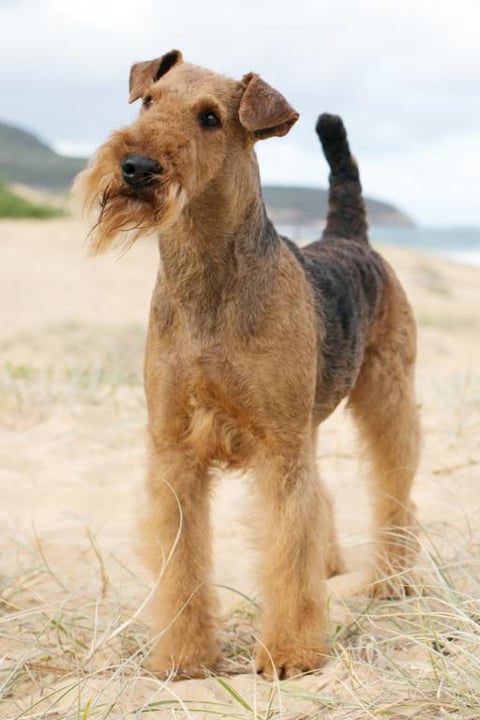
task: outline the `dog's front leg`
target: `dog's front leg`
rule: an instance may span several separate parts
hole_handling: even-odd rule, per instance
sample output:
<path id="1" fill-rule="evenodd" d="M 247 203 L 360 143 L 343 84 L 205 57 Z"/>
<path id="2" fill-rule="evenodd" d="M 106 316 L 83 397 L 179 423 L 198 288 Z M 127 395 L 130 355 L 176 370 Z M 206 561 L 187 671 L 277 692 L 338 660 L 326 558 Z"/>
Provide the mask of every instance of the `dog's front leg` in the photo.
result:
<path id="1" fill-rule="evenodd" d="M 267 459 L 258 469 L 258 486 L 260 495 L 261 527 L 260 541 L 262 553 L 261 577 L 263 585 L 264 618 L 262 640 L 257 649 L 256 658 L 257 671 L 268 676 L 277 675 L 281 679 L 319 668 L 328 656 L 328 647 L 325 640 L 326 623 L 325 590 L 326 563 L 328 554 L 330 521 L 328 500 L 324 494 L 314 465 L 312 448 L 306 447 Z"/>
<path id="2" fill-rule="evenodd" d="M 211 536 L 209 512 L 209 493 L 210 479 L 208 470 L 188 454 L 177 448 L 164 449 L 152 441 L 149 454 L 149 469 L 147 481 L 147 505 L 141 523 L 145 560 L 155 574 L 156 584 L 151 605 L 156 640 L 149 659 L 149 668 L 156 672 L 194 676 L 203 673 L 216 662 L 218 655 L 216 632 L 216 601 L 211 582 Z"/>

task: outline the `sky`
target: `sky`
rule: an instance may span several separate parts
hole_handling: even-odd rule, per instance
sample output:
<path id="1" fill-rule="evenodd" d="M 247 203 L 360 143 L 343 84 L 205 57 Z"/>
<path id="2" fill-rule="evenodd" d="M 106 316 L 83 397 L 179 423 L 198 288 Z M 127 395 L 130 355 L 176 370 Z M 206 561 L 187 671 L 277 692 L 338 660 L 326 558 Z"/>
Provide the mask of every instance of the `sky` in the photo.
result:
<path id="1" fill-rule="evenodd" d="M 181 49 L 186 60 L 238 79 L 253 70 L 281 92 L 300 113 L 300 119 L 287 136 L 256 143 L 263 182 L 325 187 L 328 174 L 313 131 L 318 114 L 325 111 L 341 114 L 348 129 L 351 146 L 359 162 L 364 190 L 368 195 L 394 203 L 421 225 L 438 226 L 480 225 L 480 0 L 197 0 L 0 0 L 0 120 L 26 128 L 65 154 L 88 155 L 106 138 L 111 130 L 133 121 L 139 108 L 127 103 L 128 76 L 131 63 L 156 57 L 173 48 Z"/>

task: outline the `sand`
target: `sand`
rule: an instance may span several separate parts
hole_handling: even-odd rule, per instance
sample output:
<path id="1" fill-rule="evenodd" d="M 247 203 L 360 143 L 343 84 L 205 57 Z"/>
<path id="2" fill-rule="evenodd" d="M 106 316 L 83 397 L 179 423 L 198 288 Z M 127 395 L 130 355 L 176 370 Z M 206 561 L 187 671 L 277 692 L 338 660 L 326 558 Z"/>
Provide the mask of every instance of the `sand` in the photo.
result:
<path id="1" fill-rule="evenodd" d="M 320 675 L 302 679 L 281 691 L 251 674 L 251 649 L 255 630 L 254 605 L 256 601 L 255 558 L 242 517 L 248 502 L 246 481 L 236 474 L 219 477 L 215 503 L 215 571 L 225 617 L 224 637 L 231 676 L 223 685 L 214 678 L 163 684 L 141 669 L 141 658 L 148 637 L 140 609 L 148 597 L 150 580 L 134 554 L 133 530 L 144 470 L 145 409 L 141 382 L 143 344 L 150 297 L 159 261 L 154 241 L 141 241 L 123 257 L 107 256 L 94 260 L 86 258 L 86 226 L 72 218 L 49 221 L 0 221 L 0 488 L 0 717 L 134 717 L 149 709 L 158 717 L 210 717 L 214 709 L 221 717 L 255 717 L 254 702 L 265 717 L 270 710 L 282 717 L 312 717 L 315 712 L 320 717 L 371 717 L 351 702 L 352 674 L 338 655 Z M 384 253 L 398 271 L 412 302 L 419 325 L 418 399 L 422 406 L 424 450 L 414 495 L 427 544 L 434 542 L 442 558 L 460 553 L 471 568 L 478 547 L 480 504 L 480 269 L 450 263 L 419 252 L 388 248 Z M 320 431 L 319 458 L 322 473 L 335 498 L 337 520 L 349 572 L 329 582 L 332 625 L 348 652 L 353 651 L 343 631 L 357 611 L 358 592 L 365 580 L 369 556 L 369 504 L 355 437 L 347 412 L 341 407 Z M 380 678 L 361 661 L 361 675 L 379 689 Z M 417 657 L 407 638 L 404 643 L 405 657 L 414 663 Z"/>

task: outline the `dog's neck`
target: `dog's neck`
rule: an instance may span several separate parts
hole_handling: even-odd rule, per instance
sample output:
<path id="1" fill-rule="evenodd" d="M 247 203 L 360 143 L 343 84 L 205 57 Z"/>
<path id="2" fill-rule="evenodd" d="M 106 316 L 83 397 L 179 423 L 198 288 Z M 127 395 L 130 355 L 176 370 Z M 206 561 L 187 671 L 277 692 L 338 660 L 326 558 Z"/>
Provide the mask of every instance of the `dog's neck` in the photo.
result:
<path id="1" fill-rule="evenodd" d="M 263 263 L 261 272 L 266 282 L 271 273 L 278 253 L 279 239 L 266 214 L 261 195 L 260 182 L 255 157 L 246 176 L 244 167 L 237 173 L 218 177 L 207 186 L 203 192 L 188 203 L 178 221 L 168 230 L 161 234 L 159 242 L 162 262 L 162 278 L 171 298 L 194 311 L 196 307 L 201 312 L 218 311 L 218 307 L 226 302 L 239 298 L 248 290 L 249 280 L 254 274 L 258 278 L 259 264 Z"/>

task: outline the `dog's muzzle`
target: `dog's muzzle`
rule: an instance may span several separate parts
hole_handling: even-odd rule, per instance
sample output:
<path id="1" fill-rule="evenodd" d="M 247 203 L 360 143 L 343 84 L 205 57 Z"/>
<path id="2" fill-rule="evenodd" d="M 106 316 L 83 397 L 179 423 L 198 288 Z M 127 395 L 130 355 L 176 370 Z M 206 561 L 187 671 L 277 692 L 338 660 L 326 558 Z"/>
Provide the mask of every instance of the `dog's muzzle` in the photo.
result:
<path id="1" fill-rule="evenodd" d="M 134 189 L 142 189 L 151 185 L 157 175 L 163 173 L 163 168 L 150 158 L 146 156 L 134 154 L 129 154 L 124 157 L 121 162 L 121 171 L 124 181 Z"/>

